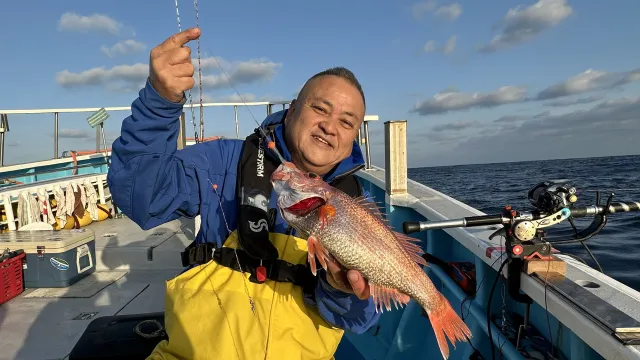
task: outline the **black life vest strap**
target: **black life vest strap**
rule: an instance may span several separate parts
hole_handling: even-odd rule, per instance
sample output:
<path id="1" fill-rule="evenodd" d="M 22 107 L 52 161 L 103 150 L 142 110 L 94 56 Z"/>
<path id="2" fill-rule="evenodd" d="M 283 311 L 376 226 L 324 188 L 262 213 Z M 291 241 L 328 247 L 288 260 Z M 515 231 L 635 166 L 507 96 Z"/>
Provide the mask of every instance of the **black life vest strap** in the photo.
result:
<path id="1" fill-rule="evenodd" d="M 302 287 L 305 293 L 313 293 L 317 283 L 317 277 L 310 272 L 308 262 L 305 264 L 292 264 L 281 259 L 263 260 L 261 264 L 259 259 L 254 258 L 241 249 L 236 249 L 225 247 L 216 249 L 214 243 L 206 243 L 196 244 L 193 242 L 181 253 L 183 266 L 206 263 L 213 259 L 218 264 L 232 269 L 236 271 L 240 271 L 238 259 L 242 267 L 242 271 L 251 274 L 249 280 L 255 283 L 263 283 L 256 278 L 256 269 L 261 265 L 266 268 L 266 277 L 271 280 L 279 282 L 291 282 L 295 285 Z M 236 260 L 236 252 L 238 257 Z"/>
<path id="2" fill-rule="evenodd" d="M 272 191 L 272 185 L 270 181 L 270 176 L 278 165 L 273 162 L 265 152 L 265 140 L 257 128 L 254 133 L 246 138 L 244 144 L 237 171 L 236 195 L 239 202 L 238 207 L 238 240 L 241 248 L 251 257 L 258 259 L 277 259 L 279 255 L 277 250 L 270 241 L 269 234 L 272 229 L 272 219 L 275 214 L 269 214 L 269 202 Z M 266 127 L 265 132 L 272 134 L 273 127 Z"/>

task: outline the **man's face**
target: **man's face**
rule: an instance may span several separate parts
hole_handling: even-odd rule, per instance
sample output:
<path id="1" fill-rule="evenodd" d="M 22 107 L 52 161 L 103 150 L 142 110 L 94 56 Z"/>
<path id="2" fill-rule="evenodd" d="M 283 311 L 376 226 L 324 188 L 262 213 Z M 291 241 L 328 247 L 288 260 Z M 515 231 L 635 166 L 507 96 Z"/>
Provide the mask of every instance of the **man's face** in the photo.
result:
<path id="1" fill-rule="evenodd" d="M 364 103 L 358 89 L 347 81 L 337 76 L 324 76 L 311 80 L 295 102 L 290 107 L 285 120 L 287 145 L 292 155 L 293 162 L 302 170 L 324 175 L 341 161 L 350 156 L 355 138 L 364 118 L 365 112 Z"/>

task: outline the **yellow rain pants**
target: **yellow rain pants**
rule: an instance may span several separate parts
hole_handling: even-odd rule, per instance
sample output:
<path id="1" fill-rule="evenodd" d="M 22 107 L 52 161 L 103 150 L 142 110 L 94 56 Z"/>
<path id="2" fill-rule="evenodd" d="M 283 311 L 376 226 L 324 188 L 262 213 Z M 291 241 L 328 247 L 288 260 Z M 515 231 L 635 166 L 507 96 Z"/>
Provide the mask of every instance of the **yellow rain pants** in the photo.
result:
<path id="1" fill-rule="evenodd" d="M 332 359 L 344 331 L 331 325 L 321 318 L 317 309 L 308 307 L 304 302 L 302 288 L 287 282 L 276 282 L 268 279 L 262 285 L 250 282 L 248 273 L 243 274 L 211 261 L 183 273 L 166 283 L 165 325 L 169 340 L 161 340 L 147 360 L 171 359 L 198 359 L 251 360 L 255 359 L 296 360 Z M 270 237 L 282 259 L 293 264 L 305 264 L 307 256 L 307 241 L 293 236 L 272 233 Z M 237 245 L 237 232 L 233 232 L 224 245 L 235 249 Z M 256 314 L 252 313 L 247 290 L 255 304 Z"/>

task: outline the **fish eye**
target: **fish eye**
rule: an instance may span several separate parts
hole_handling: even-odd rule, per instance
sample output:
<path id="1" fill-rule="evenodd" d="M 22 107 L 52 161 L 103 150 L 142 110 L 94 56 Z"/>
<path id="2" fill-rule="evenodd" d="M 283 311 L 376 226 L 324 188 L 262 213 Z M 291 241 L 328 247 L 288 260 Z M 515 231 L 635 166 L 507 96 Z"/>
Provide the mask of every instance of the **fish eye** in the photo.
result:
<path id="1" fill-rule="evenodd" d="M 307 172 L 307 177 L 311 178 L 312 179 L 316 179 L 320 177 L 317 174 L 310 172 L 308 174 Z"/>

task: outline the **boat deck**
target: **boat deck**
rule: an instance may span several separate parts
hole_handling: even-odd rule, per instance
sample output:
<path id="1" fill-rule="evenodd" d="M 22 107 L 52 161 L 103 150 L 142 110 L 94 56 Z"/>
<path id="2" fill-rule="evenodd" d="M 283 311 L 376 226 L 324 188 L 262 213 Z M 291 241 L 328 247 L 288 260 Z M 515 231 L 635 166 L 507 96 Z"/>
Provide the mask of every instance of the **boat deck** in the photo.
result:
<path id="1" fill-rule="evenodd" d="M 164 281 L 170 279 L 182 270 L 179 253 L 193 238 L 194 220 L 179 219 L 147 231 L 141 229 L 127 217 L 95 222 L 85 228 L 95 232 L 96 248 L 96 272 L 67 288 L 59 289 L 27 289 L 19 296 L 0 306 L 0 359 L 40 360 L 47 359 L 61 359 L 67 356 L 89 323 L 97 317 L 164 311 Z"/>

